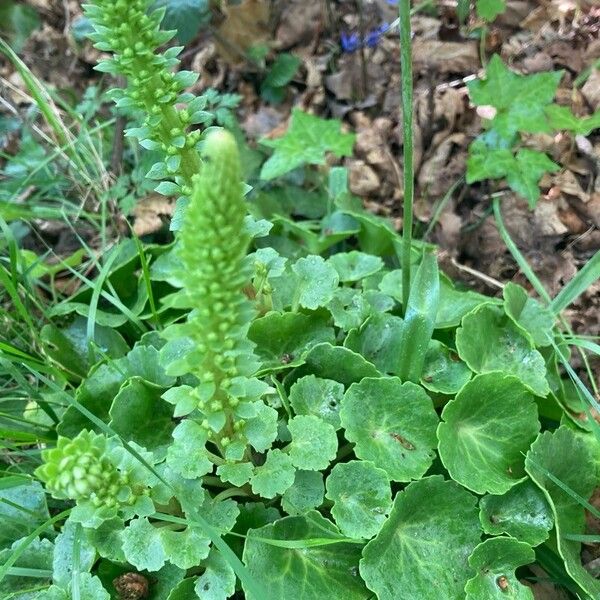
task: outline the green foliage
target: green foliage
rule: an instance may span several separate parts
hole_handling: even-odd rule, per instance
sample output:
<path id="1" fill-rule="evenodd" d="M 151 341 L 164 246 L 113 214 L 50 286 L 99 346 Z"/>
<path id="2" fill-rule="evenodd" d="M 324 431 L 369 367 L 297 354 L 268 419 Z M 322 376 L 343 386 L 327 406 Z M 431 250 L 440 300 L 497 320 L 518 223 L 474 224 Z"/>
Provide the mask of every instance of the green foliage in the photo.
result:
<path id="1" fill-rule="evenodd" d="M 293 109 L 290 125 L 285 135 L 280 138 L 272 140 L 263 139 L 262 143 L 266 146 L 274 149 L 273 155 L 264 163 L 261 172 L 261 178 L 267 180 L 281 176 L 304 164 L 325 164 L 325 152 L 332 152 L 338 157 L 350 155 L 355 138 L 354 134 L 341 133 L 341 123 L 336 120 L 326 121 L 297 109 Z"/>
<path id="2" fill-rule="evenodd" d="M 165 14 L 162 25 L 166 29 L 172 29 L 177 31 L 177 38 L 182 44 L 186 44 L 192 40 L 197 34 L 199 30 L 210 22 L 210 8 L 208 0 L 157 0 L 152 4 L 151 9 L 160 9 L 164 8 Z"/>
<path id="3" fill-rule="evenodd" d="M 515 377 L 506 377 L 494 372 L 480 375 L 469 381 L 445 407 L 442 413 L 442 422 L 438 428 L 439 448 L 440 457 L 454 480 L 477 493 L 501 494 L 506 492 L 524 476 L 523 455 L 540 430 L 533 394 Z"/>
<path id="4" fill-rule="evenodd" d="M 535 554 L 533 550 L 528 544 L 506 537 L 489 538 L 477 546 L 469 558 L 469 564 L 472 568 L 477 570 L 477 574 L 465 584 L 466 597 L 468 600 L 499 599 L 508 597 L 517 600 L 533 600 L 534 596 L 530 588 L 521 584 L 514 573 L 516 568 L 534 562 Z"/>
<path id="5" fill-rule="evenodd" d="M 458 598 L 463 595 L 464 585 L 472 573 L 466 559 L 478 543 L 481 535 L 477 519 L 476 498 L 452 481 L 444 481 L 441 476 L 432 476 L 412 483 L 396 495 L 390 515 L 375 538 L 365 546 L 360 564 L 360 572 L 368 587 L 382 600 L 395 600 L 400 589 L 406 597 L 428 600 L 437 600 L 441 597 Z"/>
<path id="6" fill-rule="evenodd" d="M 555 130 L 568 130 L 576 134 L 587 134 L 600 124 L 600 113 L 581 119 L 574 116 L 568 108 L 552 104 L 559 83 L 563 72 L 545 72 L 529 75 L 519 75 L 507 68 L 498 55 L 494 55 L 487 66 L 485 79 L 476 80 L 468 84 L 471 100 L 476 106 L 492 107 L 495 113 L 487 125 L 487 131 L 479 136 L 470 146 L 467 164 L 467 182 L 471 183 L 488 179 L 505 178 L 510 188 L 528 201 L 530 208 L 534 209 L 540 194 L 538 184 L 543 174 L 557 171 L 561 168 L 544 153 L 520 146 L 524 140 L 521 134 L 550 133 Z M 478 11 L 485 10 L 479 15 L 491 21 L 504 4 L 499 0 L 482 0 L 477 3 Z"/>
<path id="7" fill-rule="evenodd" d="M 301 63 L 300 58 L 288 53 L 280 53 L 271 66 L 260 88 L 261 95 L 267 102 L 278 103 L 284 99 L 285 95 L 285 87 L 294 77 Z"/>
<path id="8" fill-rule="evenodd" d="M 586 516 L 582 502 L 587 502 L 598 483 L 598 441 L 578 433 L 563 425 L 554 432 L 547 431 L 541 434 L 531 447 L 526 457 L 525 466 L 530 477 L 543 492 L 553 511 L 558 551 L 564 562 L 566 571 L 587 595 L 592 599 L 600 594 L 600 581 L 583 568 L 580 558 L 581 542 L 567 537 L 584 533 Z M 570 464 L 589 465 L 587 469 L 573 469 Z"/>
<path id="9" fill-rule="evenodd" d="M 504 495 L 485 495 L 480 502 L 480 518 L 483 529 L 487 534 L 494 535 L 506 534 L 520 541 L 524 541 L 532 546 L 536 546 L 544 542 L 548 537 L 554 521 L 550 508 L 542 492 L 529 479 L 513 486 Z"/>
<path id="10" fill-rule="evenodd" d="M 102 69 L 129 76 L 129 88 L 114 93 L 123 109 L 146 123 L 132 132 L 163 157 L 150 169 L 162 192 L 188 199 L 174 243 L 168 246 L 125 240 L 90 265 L 79 291 L 46 310 L 49 322 L 38 328 L 37 310 L 46 306 L 31 284 L 57 272 L 47 262 L 13 247 L 0 263 L 0 280 L 28 326 L 0 343 L 0 425 L 7 439 L 5 475 L 0 481 L 0 514 L 8 523 L 0 537 L 0 596 L 25 600 L 107 599 L 115 595 L 111 582 L 120 575 L 140 571 L 149 583 L 149 598 L 171 600 L 244 598 L 251 600 L 347 598 L 351 600 L 532 598 L 521 582 L 532 560 L 587 599 L 599 596 L 598 581 L 581 564 L 581 540 L 588 542 L 584 507 L 597 516 L 588 500 L 600 483 L 598 445 L 591 420 L 583 424 L 571 411 L 582 412 L 581 399 L 564 399 L 575 387 L 558 368 L 557 348 L 566 349 L 558 313 L 595 278 L 596 260 L 548 308 L 514 283 L 506 286 L 500 299 L 458 289 L 439 269 L 433 247 L 419 241 L 405 245 L 387 221 L 364 212 L 348 190 L 346 170 L 331 169 L 326 191 L 319 172 L 307 170 L 300 185 L 271 180 L 303 165 L 324 164 L 326 153 L 349 155 L 354 136 L 341 133 L 340 124 L 295 111 L 287 135 L 267 143 L 275 149 L 263 168 L 264 183 L 249 192 L 242 182 L 249 152 L 224 129 L 190 134 L 191 125 L 225 124 L 236 99 L 208 91 L 197 100 L 182 93 L 194 77 L 175 73 L 177 49 L 157 52 L 172 35 L 159 30 L 162 11 L 146 13 L 149 1 L 99 0 L 87 8 L 100 49 L 114 54 Z M 497 112 L 486 134 L 474 143 L 471 164 L 533 194 L 547 158 L 515 145 L 521 133 L 551 130 L 561 124 L 583 133 L 595 125 L 595 117 L 580 121 L 551 104 L 559 75 L 518 77 L 493 58 L 486 80 L 472 86 L 473 101 L 494 106 Z M 44 150 L 25 137 L 19 154 L 7 168 L 20 176 L 46 158 Z M 50 163 L 37 184 L 54 191 L 63 184 Z M 292 66 L 281 65 L 270 74 L 273 91 L 284 87 Z M 478 8 L 490 16 L 502 3 L 479 3 Z M 29 335 L 35 339 L 29 354 L 21 347 Z M 196 4 L 169 2 L 168 7 L 190 7 Z M 19 187 L 9 180 L 7 198 Z"/>
<path id="11" fill-rule="evenodd" d="M 127 130 L 127 135 L 136 138 L 145 149 L 161 152 L 162 160 L 153 165 L 147 174 L 148 178 L 161 181 L 156 188 L 157 193 L 178 196 L 178 208 L 172 222 L 172 229 L 179 229 L 193 185 L 193 177 L 199 170 L 201 162 L 198 147 L 201 137 L 201 131 L 190 129 L 193 124 L 210 125 L 215 118 L 224 125 L 230 118 L 226 110 L 238 100 L 234 97 L 221 99 L 214 90 L 209 90 L 202 96 L 196 97 L 184 91 L 197 80 L 197 75 L 188 71 L 171 72 L 180 62 L 176 59 L 182 48 L 173 46 L 161 54 L 157 50 L 171 39 L 176 32 L 158 29 L 163 18 L 167 13 L 167 25 L 178 27 L 180 37 L 186 39 L 194 35 L 207 13 L 207 3 L 192 1 L 161 1 L 154 4 L 155 9 L 147 15 L 152 0 L 98 0 L 85 6 L 85 13 L 95 29 L 89 36 L 99 50 L 112 53 L 111 58 L 101 61 L 95 68 L 99 71 L 126 76 L 129 86 L 126 90 L 116 89 L 110 91 L 118 109 L 129 112 L 140 111 L 145 117 L 141 127 L 133 127 Z"/>
<path id="12" fill-rule="evenodd" d="M 476 0 L 476 10 L 479 17 L 489 22 L 493 21 L 496 17 L 504 12 L 506 8 L 506 4 L 505 0 Z"/>
<path id="13" fill-rule="evenodd" d="M 30 34 L 40 26 L 41 22 L 38 13 L 32 6 L 15 2 L 11 0 L 4 0 L 0 6 L 0 33 L 5 34 L 16 52 L 20 52 Z"/>

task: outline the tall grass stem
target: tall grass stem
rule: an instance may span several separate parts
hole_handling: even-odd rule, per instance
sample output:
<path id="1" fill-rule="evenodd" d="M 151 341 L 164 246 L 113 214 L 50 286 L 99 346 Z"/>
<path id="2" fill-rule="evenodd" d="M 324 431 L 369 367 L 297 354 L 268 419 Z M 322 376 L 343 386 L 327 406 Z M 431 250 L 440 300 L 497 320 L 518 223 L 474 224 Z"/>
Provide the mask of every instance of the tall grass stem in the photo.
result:
<path id="1" fill-rule="evenodd" d="M 413 220 L 414 183 L 413 162 L 413 129 L 412 125 L 413 109 L 413 83 L 410 12 L 410 0 L 399 0 L 399 14 L 400 24 L 399 28 L 400 40 L 402 115 L 403 119 L 404 187 L 403 216 L 402 251 L 402 285 L 403 311 L 406 311 L 410 291 L 411 269 L 411 251 Z"/>

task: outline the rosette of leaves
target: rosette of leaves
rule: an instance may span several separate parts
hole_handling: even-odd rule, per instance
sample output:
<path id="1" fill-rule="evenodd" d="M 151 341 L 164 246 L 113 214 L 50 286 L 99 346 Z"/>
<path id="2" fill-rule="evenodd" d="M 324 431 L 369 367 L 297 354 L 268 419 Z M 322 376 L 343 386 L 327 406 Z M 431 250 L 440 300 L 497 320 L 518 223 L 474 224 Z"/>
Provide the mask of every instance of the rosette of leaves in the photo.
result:
<path id="1" fill-rule="evenodd" d="M 55 498 L 79 501 L 89 501 L 95 506 L 113 507 L 134 501 L 131 489 L 128 485 L 128 478 L 126 474 L 119 472 L 107 456 L 107 441 L 105 436 L 84 430 L 74 440 L 59 436 L 56 447 L 42 451 L 43 464 L 35 470 L 36 476 L 45 483 L 46 487 Z"/>
<path id="2" fill-rule="evenodd" d="M 159 30 L 165 13 L 165 7 L 150 11 L 152 0 L 95 0 L 83 7 L 95 30 L 89 36 L 98 50 L 111 53 L 111 57 L 101 61 L 95 68 L 99 71 L 127 77 L 128 88 L 115 88 L 110 93 L 118 109 L 144 114 L 142 126 L 128 129 L 126 135 L 137 138 L 144 148 L 162 153 L 164 159 L 154 164 L 146 176 L 161 182 L 156 189 L 159 193 L 179 197 L 178 209 L 171 228 L 176 229 L 181 221 L 182 211 L 191 192 L 192 176 L 199 171 L 201 161 L 197 147 L 202 133 L 198 130 L 190 130 L 191 126 L 198 124 L 209 125 L 215 120 L 225 122 L 229 120 L 229 108 L 237 102 L 237 97 L 231 95 L 221 97 L 211 89 L 209 94 L 197 97 L 183 91 L 197 81 L 198 75 L 190 71 L 173 72 L 179 63 L 177 57 L 183 47 L 172 47 L 160 53 L 158 49 L 172 39 L 177 32 Z"/>

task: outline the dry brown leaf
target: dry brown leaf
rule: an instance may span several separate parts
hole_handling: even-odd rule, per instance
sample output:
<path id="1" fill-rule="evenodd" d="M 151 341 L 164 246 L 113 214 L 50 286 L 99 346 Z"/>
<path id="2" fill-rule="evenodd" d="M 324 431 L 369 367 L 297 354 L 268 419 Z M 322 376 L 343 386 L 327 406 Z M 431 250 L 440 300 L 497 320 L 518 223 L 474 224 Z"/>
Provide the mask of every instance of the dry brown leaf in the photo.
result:
<path id="1" fill-rule="evenodd" d="M 581 92 L 593 111 L 600 110 L 600 69 L 594 69 L 581 89 Z"/>
<path id="2" fill-rule="evenodd" d="M 158 194 L 153 194 L 138 202 L 134 208 L 133 213 L 135 220 L 133 227 L 133 231 L 138 237 L 156 232 L 162 228 L 163 224 L 163 217 L 168 217 L 172 216 L 174 209 L 174 202 L 170 199 Z"/>
<path id="3" fill-rule="evenodd" d="M 456 146 L 463 147 L 466 143 L 466 136 L 461 133 L 457 133 L 448 137 L 437 146 L 431 156 L 424 161 L 419 171 L 418 182 L 420 189 L 426 190 L 428 196 L 435 198 L 442 196 L 446 191 L 454 182 L 457 177 L 456 173 L 452 174 L 448 173 L 448 168 L 451 154 Z"/>
<path id="4" fill-rule="evenodd" d="M 231 64 L 238 64 L 244 62 L 247 51 L 253 46 L 269 39 L 269 31 L 270 3 L 266 0 L 243 0 L 239 5 L 229 5 L 223 2 L 223 8 L 226 18 L 218 29 L 217 46 L 220 55 Z"/>
<path id="5" fill-rule="evenodd" d="M 250 138 L 257 139 L 262 137 L 271 132 L 282 124 L 286 117 L 273 107 L 261 106 L 257 111 L 250 111 L 247 117 L 242 123 L 242 127 L 246 133 Z"/>
<path id="6" fill-rule="evenodd" d="M 321 25 L 324 20 L 323 11 L 323 3 L 319 2 L 309 2 L 305 0 L 287 0 L 284 4 L 282 11 L 280 22 L 276 35 L 278 43 L 279 49 L 288 49 L 294 46 L 308 44 L 313 38 L 317 30 Z"/>
<path id="7" fill-rule="evenodd" d="M 349 186 L 352 193 L 358 196 L 365 196 L 376 192 L 380 186 L 380 180 L 376 172 L 362 160 L 354 160 L 349 163 Z"/>
<path id="8" fill-rule="evenodd" d="M 479 69 L 480 63 L 478 50 L 476 42 L 449 42 L 433 40 L 425 40 L 415 39 L 413 45 L 413 61 L 416 72 L 434 70 L 440 73 L 474 73 Z"/>
<path id="9" fill-rule="evenodd" d="M 573 172 L 569 170 L 563 170 L 553 177 L 554 183 L 559 188 L 562 193 L 579 198 L 584 203 L 589 200 L 589 195 L 582 188 Z"/>

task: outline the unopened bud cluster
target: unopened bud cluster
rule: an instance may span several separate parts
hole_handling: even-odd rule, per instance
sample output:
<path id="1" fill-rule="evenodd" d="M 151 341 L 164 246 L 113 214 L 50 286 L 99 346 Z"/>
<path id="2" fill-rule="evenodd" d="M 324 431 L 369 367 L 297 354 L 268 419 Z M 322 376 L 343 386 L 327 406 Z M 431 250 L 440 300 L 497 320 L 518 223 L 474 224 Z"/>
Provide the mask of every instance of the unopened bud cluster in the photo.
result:
<path id="1" fill-rule="evenodd" d="M 106 437 L 84 430 L 74 439 L 59 437 L 55 448 L 42 451 L 43 465 L 36 470 L 36 476 L 40 478 L 54 497 L 79 501 L 90 500 L 94 505 L 111 507 L 131 502 L 133 498 L 131 490 L 127 485 L 127 477 L 118 471 L 106 455 Z"/>

